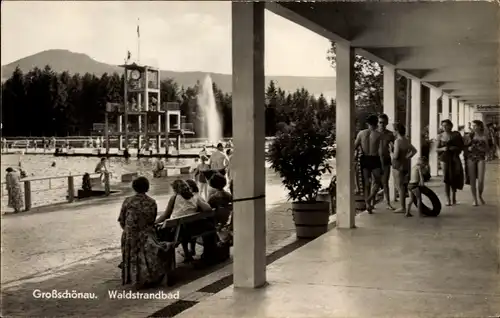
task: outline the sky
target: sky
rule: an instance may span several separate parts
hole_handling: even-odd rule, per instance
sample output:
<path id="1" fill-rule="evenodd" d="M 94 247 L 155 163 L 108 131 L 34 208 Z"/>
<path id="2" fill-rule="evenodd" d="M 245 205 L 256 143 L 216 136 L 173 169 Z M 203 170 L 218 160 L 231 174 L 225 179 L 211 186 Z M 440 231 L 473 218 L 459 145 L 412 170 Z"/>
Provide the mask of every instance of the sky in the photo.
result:
<path id="1" fill-rule="evenodd" d="M 83 53 L 98 61 L 111 64 L 119 64 L 123 62 L 129 49 L 134 60 L 137 56 L 137 25 L 139 19 L 140 33 L 140 54 L 141 62 L 159 67 L 164 70 L 213 72 L 231 74 L 231 3 L 224 1 L 117 1 L 110 2 L 100 1 L 91 2 L 81 1 L 74 2 L 57 1 L 1 1 L 1 64 L 5 65 L 18 59 L 49 49 L 66 49 L 74 52 Z M 329 40 L 266 10 L 265 43 L 266 75 L 309 76 L 334 76 L 334 71 L 326 59 L 326 53 L 329 47 Z"/>

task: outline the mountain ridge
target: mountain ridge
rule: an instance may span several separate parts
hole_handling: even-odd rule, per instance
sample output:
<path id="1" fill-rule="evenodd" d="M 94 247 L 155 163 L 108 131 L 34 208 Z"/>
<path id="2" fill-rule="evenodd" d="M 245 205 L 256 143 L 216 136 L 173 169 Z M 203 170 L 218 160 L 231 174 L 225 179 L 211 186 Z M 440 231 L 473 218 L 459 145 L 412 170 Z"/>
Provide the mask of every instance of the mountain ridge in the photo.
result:
<path id="1" fill-rule="evenodd" d="M 1 67 L 2 78 L 2 82 L 10 77 L 17 66 L 25 73 L 36 67 L 42 68 L 49 64 L 53 70 L 57 72 L 67 71 L 72 74 L 81 73 L 79 74 L 90 73 L 99 76 L 105 73 L 110 74 L 114 72 L 121 74 L 123 69 L 118 66 L 100 62 L 83 53 L 74 52 L 63 49 L 52 49 L 39 52 L 15 61 Z M 275 81 L 277 86 L 286 91 L 293 91 L 303 87 L 308 90 L 311 94 L 318 95 L 322 93 L 328 98 L 335 98 L 335 77 L 283 76 L 266 76 L 266 87 L 271 80 Z M 212 72 L 192 71 L 183 72 L 166 70 L 160 70 L 160 75 L 162 80 L 171 78 L 181 86 L 187 87 L 195 85 L 197 81 L 202 81 L 206 74 L 209 74 L 222 91 L 230 93 L 232 90 L 232 75 Z"/>

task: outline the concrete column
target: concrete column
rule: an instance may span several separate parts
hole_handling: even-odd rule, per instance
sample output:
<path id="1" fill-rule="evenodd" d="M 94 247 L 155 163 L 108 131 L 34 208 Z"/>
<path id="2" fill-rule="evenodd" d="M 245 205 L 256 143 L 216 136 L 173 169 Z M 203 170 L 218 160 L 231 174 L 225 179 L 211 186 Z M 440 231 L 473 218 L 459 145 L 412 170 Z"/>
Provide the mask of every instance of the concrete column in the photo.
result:
<path id="1" fill-rule="evenodd" d="M 464 104 L 464 120 L 465 132 L 469 132 L 469 113 L 470 109 L 468 104 Z"/>
<path id="2" fill-rule="evenodd" d="M 109 116 L 108 112 L 105 112 L 105 134 L 104 139 L 106 152 L 106 155 L 109 155 L 110 145 L 109 126 Z M 103 146 L 105 146 L 104 145 L 100 145 Z"/>
<path id="3" fill-rule="evenodd" d="M 463 101 L 459 101 L 458 112 L 459 117 L 458 121 L 458 125 L 460 126 L 464 126 L 465 124 L 465 105 Z"/>
<path id="4" fill-rule="evenodd" d="M 469 116 L 469 122 L 473 123 L 472 122 L 475 118 L 475 107 L 474 105 L 470 105 Z"/>
<path id="5" fill-rule="evenodd" d="M 355 200 L 354 196 L 355 190 L 354 148 L 355 130 L 354 74 L 354 48 L 347 44 L 337 43 L 336 67 L 336 92 L 337 96 L 336 137 L 337 146 L 336 159 L 337 191 L 336 212 L 337 210 L 337 228 L 355 228 Z"/>
<path id="6" fill-rule="evenodd" d="M 265 92 L 264 57 L 264 16 L 265 4 L 261 2 L 232 2 L 232 74 L 233 128 L 233 134 L 235 149 L 233 157 L 234 198 L 242 200 L 234 203 L 234 250 L 233 260 L 234 287 L 256 288 L 262 286 L 266 283 L 266 216 L 265 193 L 266 188 L 265 165 Z"/>
<path id="7" fill-rule="evenodd" d="M 421 111 L 422 106 L 421 99 L 421 84 L 420 80 L 416 80 L 412 79 L 412 84 L 411 115 L 411 119 L 412 123 L 411 128 L 412 145 L 417 149 L 418 153 L 413 157 L 411 162 L 412 166 L 416 164 L 417 160 L 422 154 L 421 150 L 422 148 L 422 135 L 421 122 L 422 118 Z"/>
<path id="8" fill-rule="evenodd" d="M 118 138 L 118 148 L 120 151 L 123 147 L 123 134 L 122 136 L 123 128 L 123 117 L 122 115 L 118 115 L 117 122 L 117 131 L 119 135 Z"/>
<path id="9" fill-rule="evenodd" d="M 169 153 L 170 140 L 169 137 L 169 116 L 167 111 L 164 113 L 165 123 L 164 127 L 165 131 L 164 130 L 165 138 L 165 154 L 168 155 Z"/>
<path id="10" fill-rule="evenodd" d="M 160 153 L 161 145 L 161 139 L 162 141 L 161 134 L 162 131 L 161 126 L 161 121 L 162 123 L 161 116 L 162 118 L 161 114 L 158 114 L 157 123 L 157 130 L 158 134 L 156 142 L 157 142 L 157 152 Z"/>
<path id="11" fill-rule="evenodd" d="M 393 124 L 398 121 L 396 107 L 397 102 L 396 93 L 396 71 L 394 67 L 384 66 L 383 71 L 383 110 L 385 114 L 389 117 L 389 127 L 393 127 Z M 396 196 L 393 174 L 391 172 L 389 182 L 389 190 L 390 198 L 394 199 Z"/>
<path id="12" fill-rule="evenodd" d="M 169 132 L 170 132 L 170 114 L 167 110 L 166 115 L 166 125 L 165 123 L 166 131 Z"/>
<path id="13" fill-rule="evenodd" d="M 442 114 L 441 121 L 443 120 L 450 119 L 451 121 L 450 114 L 450 103 L 449 96 L 445 94 L 443 94 L 442 97 Z"/>
<path id="14" fill-rule="evenodd" d="M 470 105 L 466 104 L 465 107 L 465 113 L 464 111 L 465 119 L 465 124 L 464 122 L 465 128 L 465 132 L 470 132 L 469 126 L 470 120 L 470 116 L 471 110 Z"/>
<path id="15" fill-rule="evenodd" d="M 142 132 L 143 126 L 142 119 L 142 115 L 139 115 L 138 118 L 138 150 L 140 150 L 142 146 Z"/>
<path id="16" fill-rule="evenodd" d="M 440 97 L 441 93 L 439 90 L 431 88 L 430 90 L 429 129 L 429 138 L 431 142 L 431 145 L 429 159 L 430 171 L 432 176 L 438 176 L 438 156 L 436 151 L 437 145 L 437 139 L 439 126 L 438 117 L 438 100 Z"/>
<path id="17" fill-rule="evenodd" d="M 451 101 L 451 120 L 456 130 L 457 129 L 458 129 L 459 122 L 458 111 L 458 99 L 454 98 L 452 98 Z"/>
<path id="18" fill-rule="evenodd" d="M 148 70 L 146 69 L 144 73 L 145 88 L 144 93 L 144 106 L 143 111 L 149 111 L 149 90 Z"/>
<path id="19" fill-rule="evenodd" d="M 406 113 L 405 123 L 406 129 L 406 136 L 411 143 L 411 80 L 410 78 L 406 78 L 407 85 L 406 86 L 406 101 L 405 99 Z"/>

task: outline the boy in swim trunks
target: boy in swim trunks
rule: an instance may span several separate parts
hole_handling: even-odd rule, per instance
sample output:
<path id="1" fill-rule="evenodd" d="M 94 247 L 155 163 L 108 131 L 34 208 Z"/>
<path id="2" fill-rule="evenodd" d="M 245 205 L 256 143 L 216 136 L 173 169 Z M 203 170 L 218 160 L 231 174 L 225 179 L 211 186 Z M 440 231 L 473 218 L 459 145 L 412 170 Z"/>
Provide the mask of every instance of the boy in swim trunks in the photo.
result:
<path id="1" fill-rule="evenodd" d="M 404 217 L 410 217 L 414 216 L 410 213 L 412 204 L 416 201 L 418 207 L 419 215 L 422 216 L 422 198 L 420 188 L 425 185 L 425 180 L 424 176 L 427 163 L 427 159 L 424 157 L 420 157 L 416 165 L 412 167 L 410 175 L 410 181 L 408 185 L 408 189 L 410 198 L 408 203 L 406 212 Z"/>
<path id="2" fill-rule="evenodd" d="M 362 151 L 362 155 L 360 159 L 361 168 L 363 172 L 364 184 L 364 189 L 366 208 L 369 214 L 372 214 L 373 207 L 372 203 L 380 188 L 381 184 L 382 162 L 381 163 L 382 151 L 382 133 L 377 130 L 378 118 L 375 114 L 368 117 L 367 122 L 368 128 L 358 133 L 354 145 L 355 149 L 359 147 Z M 373 187 L 371 183 L 373 177 Z"/>

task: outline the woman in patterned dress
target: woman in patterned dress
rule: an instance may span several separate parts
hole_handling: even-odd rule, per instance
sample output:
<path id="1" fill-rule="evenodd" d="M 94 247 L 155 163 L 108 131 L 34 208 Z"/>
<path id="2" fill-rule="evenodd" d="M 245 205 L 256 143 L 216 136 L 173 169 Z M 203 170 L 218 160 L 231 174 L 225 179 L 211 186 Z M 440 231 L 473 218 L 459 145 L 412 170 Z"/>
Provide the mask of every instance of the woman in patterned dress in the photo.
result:
<path id="1" fill-rule="evenodd" d="M 441 122 L 443 132 L 439 134 L 437 139 L 438 145 L 437 152 L 438 152 L 444 176 L 445 190 L 447 201 L 446 205 L 449 206 L 457 204 L 456 195 L 457 190 L 462 190 L 464 185 L 464 171 L 460 157 L 460 154 L 463 150 L 464 146 L 463 139 L 459 132 L 452 130 L 453 124 L 450 120 L 446 119 Z"/>
<path id="2" fill-rule="evenodd" d="M 172 259 L 173 251 L 171 244 L 157 241 L 154 225 L 157 215 L 157 205 L 156 201 L 147 195 L 149 188 L 149 181 L 144 177 L 140 177 L 133 181 L 132 187 L 137 192 L 133 196 L 126 198 L 123 204 L 118 221 L 123 230 L 121 241 L 122 261 L 122 284 L 127 285 L 131 284 L 137 289 L 146 288 L 161 283 L 173 265 Z"/>
<path id="3" fill-rule="evenodd" d="M 12 168 L 10 167 L 6 169 L 7 174 L 6 175 L 6 189 L 8 193 L 8 207 L 14 208 L 14 213 L 21 212 L 24 206 L 24 201 L 21 184 L 21 174 Z"/>
<path id="4" fill-rule="evenodd" d="M 481 204 L 486 204 L 482 196 L 484 188 L 485 168 L 486 158 L 489 152 L 489 137 L 482 121 L 478 120 L 474 120 L 472 123 L 472 133 L 465 139 L 465 146 L 467 147 L 466 164 L 468 173 L 468 177 L 473 199 L 473 205 L 478 207 L 478 197 Z"/>

